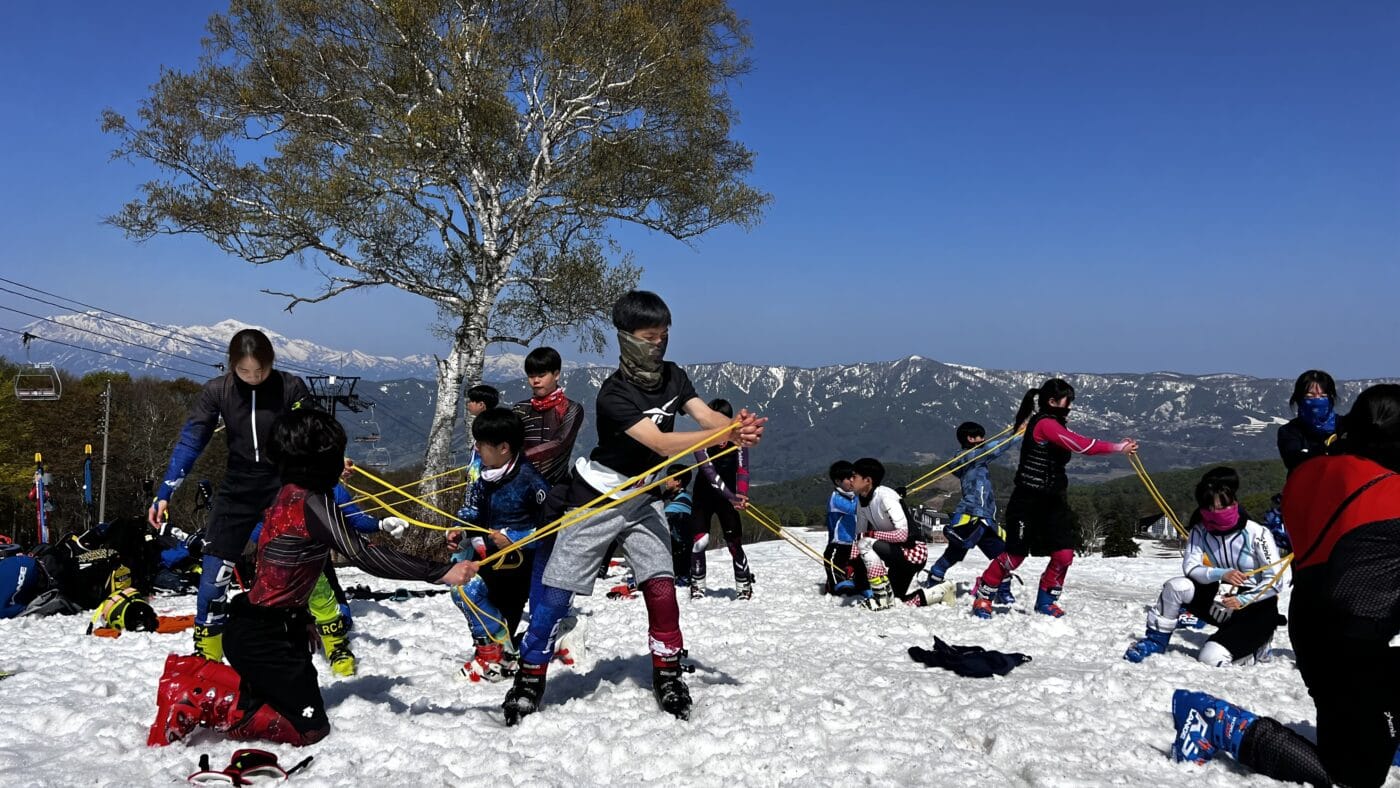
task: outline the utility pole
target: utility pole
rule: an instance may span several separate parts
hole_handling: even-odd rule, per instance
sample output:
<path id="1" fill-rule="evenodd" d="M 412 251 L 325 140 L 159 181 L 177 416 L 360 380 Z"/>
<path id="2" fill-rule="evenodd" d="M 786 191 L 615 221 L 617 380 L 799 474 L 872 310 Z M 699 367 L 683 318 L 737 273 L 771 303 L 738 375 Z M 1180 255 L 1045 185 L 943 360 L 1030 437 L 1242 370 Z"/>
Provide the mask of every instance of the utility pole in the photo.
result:
<path id="1" fill-rule="evenodd" d="M 105 500 L 108 459 L 108 441 L 110 429 L 110 409 L 112 397 L 112 386 L 109 379 L 102 397 L 104 401 L 104 410 L 101 425 L 103 442 L 102 449 L 99 495 L 98 523 L 105 523 Z"/>

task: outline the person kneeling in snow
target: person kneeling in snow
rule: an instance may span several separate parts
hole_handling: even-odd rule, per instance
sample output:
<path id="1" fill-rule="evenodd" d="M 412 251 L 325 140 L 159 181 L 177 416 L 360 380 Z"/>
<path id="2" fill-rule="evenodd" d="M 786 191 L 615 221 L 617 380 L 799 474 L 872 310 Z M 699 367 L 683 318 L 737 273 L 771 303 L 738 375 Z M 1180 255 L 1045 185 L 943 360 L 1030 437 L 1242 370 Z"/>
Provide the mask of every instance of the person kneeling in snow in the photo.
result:
<path id="1" fill-rule="evenodd" d="M 1148 611 L 1146 635 L 1127 650 L 1124 659 L 1136 663 L 1165 650 L 1182 612 L 1188 612 L 1219 627 L 1202 648 L 1197 659 L 1216 668 L 1255 656 L 1258 661 L 1267 660 L 1273 635 L 1282 620 L 1278 613 L 1278 576 L 1281 570 L 1277 547 L 1269 529 L 1250 519 L 1237 502 L 1239 476 L 1232 468 L 1220 467 L 1209 470 L 1196 486 L 1195 495 L 1199 509 L 1193 516 L 1190 540 L 1183 558 L 1183 576 L 1166 581 L 1155 605 Z M 1239 588 L 1238 593 L 1215 600 L 1222 583 Z"/>
<path id="2" fill-rule="evenodd" d="M 301 746 L 321 740 L 330 730 L 308 645 L 308 602 L 334 548 L 358 567 L 379 577 L 460 585 L 476 573 L 476 564 L 467 560 L 454 564 L 422 560 L 390 549 L 373 546 L 347 524 L 332 495 L 343 468 L 346 434 L 333 417 L 319 411 L 295 410 L 279 416 L 272 429 L 271 453 L 283 484 L 267 514 L 257 545 L 257 577 L 250 591 L 232 600 L 224 635 L 224 650 L 231 667 L 196 656 L 169 655 L 159 687 L 157 716 L 149 732 L 148 745 L 164 745 L 179 740 L 201 725 L 221 731 L 235 740 L 262 739 Z"/>
<path id="3" fill-rule="evenodd" d="M 1292 471 L 1283 493 L 1284 515 L 1295 549 L 1294 582 L 1289 611 L 1289 630 L 1299 672 L 1316 706 L 1316 744 L 1272 718 L 1259 716 L 1209 694 L 1176 690 L 1172 710 L 1176 738 L 1171 749 L 1176 760 L 1203 763 L 1223 751 L 1249 769 L 1278 780 L 1322 785 L 1379 786 L 1386 782 L 1400 739 L 1395 722 L 1400 715 L 1400 649 L 1389 645 L 1400 632 L 1400 450 L 1400 385 L 1381 384 L 1363 391 L 1342 423 L 1341 455 L 1313 458 Z"/>
<path id="4" fill-rule="evenodd" d="M 886 469 L 877 459 L 861 457 L 852 466 L 851 488 L 857 497 L 857 529 L 865 534 L 856 542 L 856 548 L 866 567 L 871 594 L 866 603 L 870 609 L 877 610 L 891 607 L 895 598 L 915 606 L 928 604 L 922 592 L 908 593 L 909 585 L 927 560 L 927 546 L 914 537 L 899 493 L 883 484 Z"/>

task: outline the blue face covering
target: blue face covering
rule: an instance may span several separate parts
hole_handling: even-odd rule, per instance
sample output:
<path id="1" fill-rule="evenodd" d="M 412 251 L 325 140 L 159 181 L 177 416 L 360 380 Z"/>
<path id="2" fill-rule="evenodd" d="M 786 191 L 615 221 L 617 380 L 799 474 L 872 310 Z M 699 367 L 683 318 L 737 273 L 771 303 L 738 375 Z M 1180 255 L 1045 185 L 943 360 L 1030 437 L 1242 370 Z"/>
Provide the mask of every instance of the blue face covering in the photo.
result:
<path id="1" fill-rule="evenodd" d="M 1336 428 L 1336 416 L 1330 398 L 1324 397 L 1303 399 L 1299 407 L 1299 415 L 1308 426 L 1316 432 L 1323 434 L 1330 435 L 1334 433 Z"/>

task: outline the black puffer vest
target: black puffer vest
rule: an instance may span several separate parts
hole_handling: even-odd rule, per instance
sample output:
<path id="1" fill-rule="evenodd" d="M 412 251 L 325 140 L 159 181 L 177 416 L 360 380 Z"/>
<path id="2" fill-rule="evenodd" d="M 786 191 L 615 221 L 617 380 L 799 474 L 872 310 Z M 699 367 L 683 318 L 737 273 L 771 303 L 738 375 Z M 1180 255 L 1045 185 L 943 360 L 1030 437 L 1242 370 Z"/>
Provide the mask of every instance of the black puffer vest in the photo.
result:
<path id="1" fill-rule="evenodd" d="M 1072 455 L 1070 451 L 1052 443 L 1039 444 L 1033 438 L 1035 428 L 1042 419 L 1052 418 L 1049 414 L 1039 413 L 1032 417 L 1027 424 L 1020 451 L 1020 459 L 1014 480 L 1017 487 L 1043 492 L 1064 492 L 1068 485 L 1065 469 Z"/>

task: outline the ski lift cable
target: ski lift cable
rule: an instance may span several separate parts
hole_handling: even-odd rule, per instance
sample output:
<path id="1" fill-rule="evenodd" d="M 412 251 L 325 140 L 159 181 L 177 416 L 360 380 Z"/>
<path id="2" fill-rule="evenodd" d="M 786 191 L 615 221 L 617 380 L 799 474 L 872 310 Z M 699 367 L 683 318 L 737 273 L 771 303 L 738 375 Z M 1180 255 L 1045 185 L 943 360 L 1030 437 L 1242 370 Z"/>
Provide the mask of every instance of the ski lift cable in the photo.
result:
<path id="1" fill-rule="evenodd" d="M 145 345 L 78 326 L 71 326 L 51 318 L 33 314 L 0 304 L 0 309 L 57 325 L 64 328 L 76 330 L 102 338 L 128 345 L 193 363 L 209 366 L 219 370 L 223 370 L 223 365 L 203 361 Z"/>
<path id="2" fill-rule="evenodd" d="M 128 362 L 136 362 L 137 360 L 93 348 L 44 337 L 33 333 L 0 326 L 0 331 L 7 331 L 22 336 L 28 335 L 32 339 L 36 339 L 82 351 L 119 359 Z M 181 369 L 149 361 L 140 361 L 142 365 L 164 369 L 197 379 L 205 373 Z"/>
<path id="3" fill-rule="evenodd" d="M 1 276 L 0 281 L 68 302 L 82 308 L 94 310 L 133 323 L 140 324 L 134 326 L 123 324 L 103 315 L 93 315 L 96 319 L 130 328 L 163 339 L 177 339 L 210 352 L 216 352 L 221 358 L 227 348 L 211 341 L 182 331 L 178 327 L 162 326 L 121 313 L 18 282 Z M 6 288 L 0 286 L 0 291 L 7 292 L 18 296 L 62 309 L 72 309 L 76 307 L 50 301 Z M 322 370 L 279 361 L 278 366 L 288 370 L 305 374 L 326 375 L 332 374 Z"/>
<path id="4" fill-rule="evenodd" d="M 0 277 L 0 281 L 5 282 L 69 302 L 78 306 L 58 303 L 27 294 L 1 287 L 0 291 L 7 292 L 34 301 L 66 310 L 81 307 L 110 315 L 139 325 L 133 326 L 118 324 L 162 339 L 170 339 L 175 338 L 209 351 L 222 355 L 226 349 L 206 339 L 182 333 L 175 327 L 161 326 L 83 302 Z M 105 322 L 117 322 L 100 314 L 92 316 Z"/>

